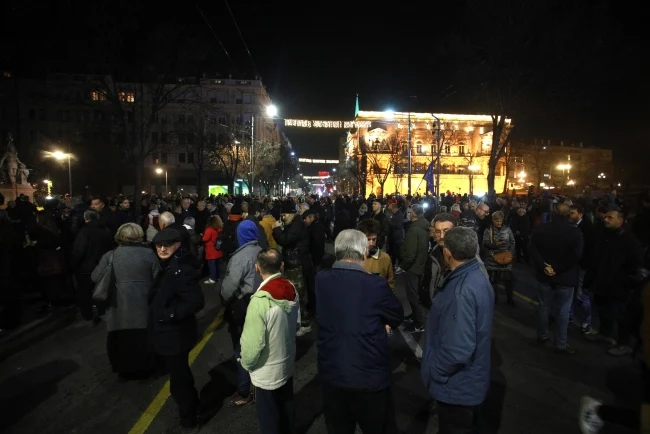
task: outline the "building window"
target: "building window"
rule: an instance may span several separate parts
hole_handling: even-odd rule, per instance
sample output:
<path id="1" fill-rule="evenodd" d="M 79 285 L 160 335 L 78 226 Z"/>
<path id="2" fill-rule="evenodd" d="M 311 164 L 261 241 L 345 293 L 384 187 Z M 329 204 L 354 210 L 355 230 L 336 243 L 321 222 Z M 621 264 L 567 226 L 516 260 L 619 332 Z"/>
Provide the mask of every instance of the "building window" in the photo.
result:
<path id="1" fill-rule="evenodd" d="M 36 114 L 34 109 L 30 109 L 29 108 L 28 113 L 29 120 L 34 121 L 36 117 Z"/>
<path id="2" fill-rule="evenodd" d="M 214 84 L 224 84 L 224 80 L 214 80 Z"/>
<path id="3" fill-rule="evenodd" d="M 250 81 L 244 80 L 240 80 L 239 83 L 241 85 L 250 85 Z"/>
<path id="4" fill-rule="evenodd" d="M 237 114 L 235 118 L 235 124 L 238 125 L 242 125 L 242 116 L 239 114 Z"/>
<path id="5" fill-rule="evenodd" d="M 226 117 L 224 116 L 219 116 L 218 121 L 219 124 L 222 125 L 226 125 Z"/>
<path id="6" fill-rule="evenodd" d="M 194 123 L 194 119 L 193 115 L 188 115 L 187 118 L 187 123 L 191 125 L 195 124 Z"/>
<path id="7" fill-rule="evenodd" d="M 217 103 L 217 98 L 215 97 L 211 97 L 210 99 L 210 103 L 214 104 Z"/>
<path id="8" fill-rule="evenodd" d="M 38 135 L 37 131 L 33 130 L 30 131 L 31 141 L 32 143 L 36 142 L 38 139 Z"/>
<path id="9" fill-rule="evenodd" d="M 44 109 L 39 109 L 39 120 L 42 121 L 46 121 L 46 110 Z"/>
<path id="10" fill-rule="evenodd" d="M 179 123 L 181 124 L 185 124 L 185 115 L 179 115 Z"/>
<path id="11" fill-rule="evenodd" d="M 151 135 L 151 139 L 153 144 L 158 144 L 159 142 L 159 133 L 157 132 L 152 132 Z"/>
<path id="12" fill-rule="evenodd" d="M 179 133 L 178 136 L 178 144 L 181 145 L 185 145 L 186 143 L 186 135 L 183 133 Z"/>
<path id="13" fill-rule="evenodd" d="M 90 122 L 90 112 L 86 110 L 83 112 L 84 122 Z"/>
<path id="14" fill-rule="evenodd" d="M 90 95 L 90 99 L 93 101 L 106 101 L 106 95 L 103 93 L 99 91 L 95 90 L 96 91 L 92 91 Z"/>
<path id="15" fill-rule="evenodd" d="M 129 123 L 133 123 L 134 121 L 134 113 L 132 112 L 127 112 L 127 120 Z"/>
<path id="16" fill-rule="evenodd" d="M 458 147 L 458 154 L 461 155 L 465 155 L 465 145 L 463 144 L 459 144 Z"/>
<path id="17" fill-rule="evenodd" d="M 217 94 L 217 102 L 222 104 L 227 103 L 227 94 L 221 92 Z"/>
<path id="18" fill-rule="evenodd" d="M 178 163 L 185 163 L 186 157 L 185 153 L 179 153 L 178 156 Z"/>
<path id="19" fill-rule="evenodd" d="M 237 97 L 236 98 L 235 103 L 238 104 L 242 104 L 243 101 L 241 95 Z"/>
<path id="20" fill-rule="evenodd" d="M 75 114 L 75 120 L 78 122 L 82 122 L 83 120 L 83 112 L 81 111 L 76 111 Z"/>
<path id="21" fill-rule="evenodd" d="M 217 121 L 218 120 L 214 117 L 210 117 L 209 122 L 212 125 L 216 125 Z"/>
<path id="22" fill-rule="evenodd" d="M 162 153 L 161 156 L 161 164 L 168 164 L 168 154 L 166 153 Z"/>
<path id="23" fill-rule="evenodd" d="M 251 104 L 251 95 L 249 94 L 244 94 L 243 96 L 243 100 L 244 104 Z"/>
<path id="24" fill-rule="evenodd" d="M 7 71 L 3 71 L 3 78 L 11 78 L 12 76 L 11 72 Z"/>
<path id="25" fill-rule="evenodd" d="M 191 164 L 195 163 L 194 162 L 194 153 L 192 152 L 188 152 L 187 155 L 187 162 Z"/>
<path id="26" fill-rule="evenodd" d="M 211 133 L 209 136 L 209 141 L 210 145 L 216 145 L 217 141 L 217 137 L 216 133 Z"/>
<path id="27" fill-rule="evenodd" d="M 130 91 L 120 91 L 118 94 L 118 98 L 120 102 L 126 102 L 131 103 L 135 102 L 135 96 L 134 92 Z"/>
<path id="28" fill-rule="evenodd" d="M 448 145 L 444 145 L 443 149 L 443 153 L 448 154 L 452 153 L 451 152 L 451 148 L 450 145 L 446 144 Z"/>

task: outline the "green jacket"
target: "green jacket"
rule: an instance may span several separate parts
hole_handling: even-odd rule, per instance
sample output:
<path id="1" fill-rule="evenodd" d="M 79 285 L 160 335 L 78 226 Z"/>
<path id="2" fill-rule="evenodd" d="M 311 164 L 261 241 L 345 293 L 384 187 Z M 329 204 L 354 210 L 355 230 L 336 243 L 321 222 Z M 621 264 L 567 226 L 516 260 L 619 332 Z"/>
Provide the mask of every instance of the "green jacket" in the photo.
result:
<path id="1" fill-rule="evenodd" d="M 264 280 L 259 288 L 251 298 L 247 311 L 244 327 L 240 341 L 241 347 L 241 357 L 240 362 L 243 368 L 250 372 L 251 380 L 255 386 L 267 390 L 274 390 L 284 385 L 293 374 L 295 355 L 295 337 L 298 319 L 298 295 L 293 285 L 278 273 Z"/>
<path id="2" fill-rule="evenodd" d="M 417 220 L 412 222 L 406 234 L 402 245 L 400 265 L 403 269 L 419 276 L 424 275 L 428 255 L 429 237 L 429 222 L 423 216 Z"/>

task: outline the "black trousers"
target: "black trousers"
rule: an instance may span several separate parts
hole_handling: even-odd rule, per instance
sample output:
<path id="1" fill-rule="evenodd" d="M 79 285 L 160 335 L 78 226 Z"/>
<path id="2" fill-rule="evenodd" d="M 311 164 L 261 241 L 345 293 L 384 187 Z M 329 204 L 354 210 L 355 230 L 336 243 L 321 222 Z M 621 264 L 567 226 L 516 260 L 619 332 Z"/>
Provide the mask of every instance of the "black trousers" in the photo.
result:
<path id="1" fill-rule="evenodd" d="M 419 289 L 423 277 L 406 270 L 402 275 L 404 280 L 404 285 L 407 298 L 412 310 L 411 318 L 413 319 L 414 323 L 425 324 L 425 315 L 420 305 Z"/>
<path id="2" fill-rule="evenodd" d="M 473 434 L 478 433 L 478 406 L 465 406 L 449 404 L 438 401 L 438 413 L 439 427 L 438 434 Z"/>
<path id="3" fill-rule="evenodd" d="M 324 383 L 322 387 L 323 401 L 323 408 L 328 434 L 354 434 L 357 422 L 364 434 L 390 434 L 397 433 L 394 408 L 391 387 L 378 391 L 354 391 L 335 388 Z"/>
<path id="4" fill-rule="evenodd" d="M 259 426 L 259 432 L 262 434 L 295 434 L 295 413 L 293 383 L 293 376 L 284 385 L 277 389 L 273 390 L 267 390 L 257 387 L 255 390 L 255 398 L 257 415 Z"/>
<path id="5" fill-rule="evenodd" d="M 179 409 L 180 421 L 181 425 L 188 427 L 193 427 L 196 423 L 197 413 L 199 405 L 199 400 L 197 391 L 194 386 L 194 378 L 189 366 L 189 351 L 184 353 L 173 355 L 163 355 L 164 362 L 170 378 L 170 392 Z"/>
<path id="6" fill-rule="evenodd" d="M 92 295 L 94 287 L 94 284 L 91 279 L 91 275 L 87 274 L 83 274 L 75 273 L 76 287 L 76 303 L 79 308 L 81 315 L 84 320 L 89 321 L 93 319 L 93 304 Z"/>
<path id="7" fill-rule="evenodd" d="M 529 236 L 515 236 L 515 241 L 516 259 L 520 262 L 523 258 L 527 263 L 529 259 L 528 254 L 528 248 Z"/>

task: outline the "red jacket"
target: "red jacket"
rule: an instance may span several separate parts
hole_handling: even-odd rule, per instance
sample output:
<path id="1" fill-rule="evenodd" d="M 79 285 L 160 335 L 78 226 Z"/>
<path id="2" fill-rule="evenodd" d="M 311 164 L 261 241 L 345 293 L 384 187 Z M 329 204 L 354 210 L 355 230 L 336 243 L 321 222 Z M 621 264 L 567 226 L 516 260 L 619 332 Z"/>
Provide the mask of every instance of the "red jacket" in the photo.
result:
<path id="1" fill-rule="evenodd" d="M 223 252 L 221 249 L 217 250 L 215 246 L 218 236 L 222 235 L 223 229 L 221 228 L 217 230 L 211 227 L 207 227 L 203 235 L 202 240 L 204 244 L 205 248 L 205 260 L 212 260 L 219 259 L 223 257 Z"/>

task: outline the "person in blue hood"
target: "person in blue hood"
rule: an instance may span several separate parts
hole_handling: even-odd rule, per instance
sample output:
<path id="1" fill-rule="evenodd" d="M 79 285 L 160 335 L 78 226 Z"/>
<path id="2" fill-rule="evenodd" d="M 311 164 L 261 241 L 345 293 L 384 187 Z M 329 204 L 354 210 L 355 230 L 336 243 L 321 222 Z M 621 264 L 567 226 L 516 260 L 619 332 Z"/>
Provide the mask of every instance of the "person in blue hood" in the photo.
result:
<path id="1" fill-rule="evenodd" d="M 255 266 L 258 254 L 262 249 L 258 243 L 258 230 L 255 222 L 244 220 L 237 226 L 237 238 L 239 247 L 234 252 L 228 263 L 225 277 L 222 282 L 221 295 L 224 301 L 225 311 L 225 318 L 228 323 L 233 344 L 234 356 L 237 366 L 238 387 L 236 392 L 231 398 L 231 406 L 242 406 L 254 402 L 254 397 L 251 391 L 251 382 L 249 373 L 240 365 L 241 349 L 240 340 L 244 325 L 247 308 L 251 298 L 262 282 L 262 278 L 256 271 Z"/>

